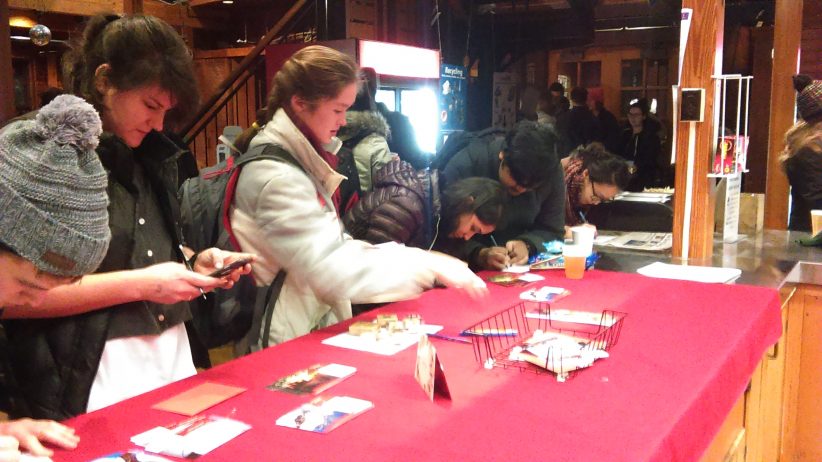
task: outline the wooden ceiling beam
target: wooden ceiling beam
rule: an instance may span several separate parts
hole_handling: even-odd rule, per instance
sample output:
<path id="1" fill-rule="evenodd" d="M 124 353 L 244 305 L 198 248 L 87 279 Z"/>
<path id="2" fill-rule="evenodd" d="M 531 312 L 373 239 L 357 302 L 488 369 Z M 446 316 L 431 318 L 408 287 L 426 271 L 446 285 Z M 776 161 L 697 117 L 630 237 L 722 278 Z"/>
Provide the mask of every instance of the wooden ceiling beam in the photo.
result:
<path id="1" fill-rule="evenodd" d="M 156 16 L 177 27 L 188 27 L 200 29 L 220 30 L 228 27 L 225 20 L 216 12 L 210 11 L 195 10 L 184 4 L 170 5 L 156 1 L 134 0 L 74 0 L 70 1 L 48 0 L 8 0 L 10 8 L 16 10 L 25 10 L 44 13 L 84 16 L 92 16 L 99 13 L 123 13 L 127 14 L 140 13 Z"/>
<path id="2" fill-rule="evenodd" d="M 91 16 L 101 12 L 124 12 L 124 0 L 74 0 L 70 1 L 48 0 L 8 0 L 9 7 L 13 9 L 30 10 L 41 12 L 46 12 L 84 16 Z"/>

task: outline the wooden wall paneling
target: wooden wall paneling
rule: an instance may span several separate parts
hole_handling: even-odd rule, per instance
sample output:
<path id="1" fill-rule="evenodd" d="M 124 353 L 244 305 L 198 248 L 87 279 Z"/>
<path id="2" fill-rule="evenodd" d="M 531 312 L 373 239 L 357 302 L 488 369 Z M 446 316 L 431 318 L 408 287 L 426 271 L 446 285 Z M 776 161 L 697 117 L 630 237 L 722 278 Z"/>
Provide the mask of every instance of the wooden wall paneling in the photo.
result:
<path id="1" fill-rule="evenodd" d="M 0 124 L 4 123 L 11 118 L 15 116 L 14 99 L 13 68 L 12 63 L 11 44 L 10 40 L 0 40 Z M 0 0 L 0 36 L 8 38 L 11 34 L 9 23 L 9 5 L 7 0 Z"/>
<path id="2" fill-rule="evenodd" d="M 10 8 L 39 11 L 50 11 L 48 12 L 84 16 L 90 16 L 102 12 L 120 12 L 124 11 L 124 0 L 73 0 L 69 1 L 61 0 L 7 0 Z"/>
<path id="3" fill-rule="evenodd" d="M 797 68 L 797 58 L 801 37 L 801 28 L 796 26 L 802 23 L 802 0 L 776 0 L 775 24 L 769 129 L 768 160 L 765 200 L 765 229 L 786 229 L 788 218 L 789 186 L 787 178 L 783 172 L 779 158 L 784 146 L 784 133 L 794 124 L 795 91 L 791 82 Z"/>
<path id="4" fill-rule="evenodd" d="M 378 38 L 377 29 L 377 22 L 378 16 L 376 0 L 346 0 L 346 38 L 357 38 L 375 40 Z"/>
<path id="5" fill-rule="evenodd" d="M 822 428 L 822 397 L 819 392 L 822 388 L 822 336 L 822 309 L 822 291 L 817 287 L 804 289 L 804 313 L 802 335 L 802 348 L 801 352 L 797 410 L 796 420 L 792 430 L 796 435 L 795 441 L 797 458 L 788 460 L 805 461 L 809 462 L 822 460 L 822 439 L 820 439 L 820 428 Z"/>
<path id="6" fill-rule="evenodd" d="M 801 47 L 802 51 L 800 67 L 800 72 L 810 75 L 817 79 L 822 79 L 822 2 L 816 1 L 806 1 L 803 6 L 802 31 Z"/>
<path id="7" fill-rule="evenodd" d="M 724 0 L 683 0 L 682 8 L 693 8 L 693 16 L 682 68 L 681 88 L 705 88 L 705 118 L 703 122 L 678 122 L 676 153 L 675 193 L 672 253 L 674 257 L 697 260 L 711 258 L 713 245 L 715 188 L 714 180 L 707 177 L 712 167 L 713 140 L 712 117 L 714 103 L 712 74 L 722 69 L 717 69 L 716 56 L 722 48 L 722 34 L 724 14 Z M 689 135 L 692 123 L 696 127 L 693 145 Z M 693 158 L 689 164 L 689 153 L 691 149 Z M 688 182 L 689 174 L 693 181 Z"/>
<path id="8" fill-rule="evenodd" d="M 769 138 L 768 131 L 770 116 L 772 67 L 773 27 L 768 27 L 753 28 L 751 35 L 752 45 L 752 73 L 749 121 L 749 131 L 750 141 L 748 149 L 747 166 L 750 171 L 743 176 L 743 191 L 747 193 L 765 193 L 766 187 L 766 178 L 768 171 L 768 144 Z"/>
<path id="9" fill-rule="evenodd" d="M 784 337 L 785 355 L 784 377 L 782 402 L 783 410 L 781 429 L 782 441 L 779 460 L 786 461 L 794 461 L 798 460 L 796 453 L 796 429 L 799 401 L 801 362 L 803 354 L 803 346 L 804 324 L 806 305 L 805 286 L 799 286 L 790 301 L 788 307 L 786 333 Z"/>

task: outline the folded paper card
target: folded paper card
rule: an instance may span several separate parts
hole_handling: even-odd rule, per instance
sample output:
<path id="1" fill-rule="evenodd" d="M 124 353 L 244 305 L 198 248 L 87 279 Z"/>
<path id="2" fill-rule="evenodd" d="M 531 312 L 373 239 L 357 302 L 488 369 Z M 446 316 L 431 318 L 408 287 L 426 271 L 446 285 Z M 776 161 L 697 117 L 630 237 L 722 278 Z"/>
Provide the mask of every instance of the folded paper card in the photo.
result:
<path id="1" fill-rule="evenodd" d="M 154 405 L 153 408 L 190 416 L 197 414 L 217 404 L 241 393 L 245 391 L 245 388 L 224 385 L 210 382 L 206 382 Z"/>

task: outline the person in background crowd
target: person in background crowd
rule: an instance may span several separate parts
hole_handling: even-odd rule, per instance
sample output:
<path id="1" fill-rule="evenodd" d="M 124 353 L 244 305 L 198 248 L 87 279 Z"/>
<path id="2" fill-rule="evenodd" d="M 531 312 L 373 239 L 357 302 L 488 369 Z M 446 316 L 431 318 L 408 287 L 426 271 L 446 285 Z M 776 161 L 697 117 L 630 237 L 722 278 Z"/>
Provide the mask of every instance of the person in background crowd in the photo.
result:
<path id="1" fill-rule="evenodd" d="M 654 185 L 659 172 L 658 166 L 660 161 L 661 151 L 661 144 L 657 132 L 648 121 L 648 108 L 643 99 L 631 104 L 627 114 L 629 126 L 623 133 L 623 140 L 621 154 L 627 161 L 632 162 L 635 168 L 635 172 L 628 189 L 632 191 L 641 191 Z"/>
<path id="2" fill-rule="evenodd" d="M 377 303 L 410 298 L 433 286 L 435 281 L 461 288 L 475 296 L 483 296 L 487 290 L 484 283 L 460 261 L 443 255 L 401 246 L 378 247 L 346 237 L 331 198 L 343 178 L 328 163 L 342 143 L 335 136 L 346 122 L 345 112 L 355 101 L 359 82 L 357 65 L 349 56 L 324 46 L 308 46 L 291 56 L 273 78 L 267 109 L 270 119 L 252 142 L 249 151 L 259 149 L 280 156 L 281 160 L 265 159 L 246 164 L 240 174 L 230 214 L 234 233 L 241 246 L 260 255 L 252 270 L 259 285 L 270 285 L 283 270 L 285 275 L 278 297 L 269 304 L 257 338 L 250 339 L 250 344 L 276 344 L 351 317 L 351 303 Z"/>
<path id="3" fill-rule="evenodd" d="M 594 88 L 589 90 L 588 99 L 588 106 L 593 115 L 598 119 L 600 130 L 600 137 L 598 141 L 602 142 L 606 150 L 611 153 L 619 153 L 622 147 L 621 142 L 622 131 L 616 118 L 604 105 L 604 93 L 602 88 Z"/>
<path id="4" fill-rule="evenodd" d="M 345 228 L 352 237 L 374 243 L 395 242 L 426 249 L 444 249 L 449 239 L 468 240 L 476 234 L 488 234 L 494 230 L 502 214 L 505 195 L 499 182 L 485 178 L 469 178 L 457 181 L 442 191 L 438 172 L 425 170 L 416 171 L 409 163 L 397 160 L 386 165 L 375 175 L 374 190 L 364 196 L 344 218 Z"/>
<path id="5" fill-rule="evenodd" d="M 581 87 L 574 87 L 571 92 L 571 109 L 557 117 L 557 129 L 561 142 L 559 153 L 561 157 L 566 157 L 572 151 L 578 147 L 600 139 L 600 127 L 599 122 L 592 112 L 588 108 L 587 103 L 588 97 L 588 93 L 586 89 Z"/>
<path id="6" fill-rule="evenodd" d="M 595 142 L 579 148 L 568 157 L 561 160 L 564 172 L 566 189 L 565 220 L 565 238 L 571 238 L 570 227 L 586 224 L 585 215 L 592 206 L 611 201 L 618 194 L 626 188 L 630 179 L 630 173 L 627 161 L 607 151 L 601 143 Z"/>
<path id="7" fill-rule="evenodd" d="M 550 91 L 546 88 L 541 91 L 538 98 L 538 102 L 536 114 L 538 123 L 548 126 L 555 127 L 556 119 L 555 113 L 556 115 L 557 110 L 554 105 Z"/>
<path id="8" fill-rule="evenodd" d="M 569 100 L 565 95 L 565 88 L 560 82 L 556 81 L 549 85 L 550 98 L 554 109 L 553 116 L 557 117 L 561 114 L 566 112 L 571 109 L 571 104 Z"/>
<path id="9" fill-rule="evenodd" d="M 10 306 L 23 312 L 40 304 L 49 289 L 74 282 L 80 277 L 96 269 L 105 255 L 111 236 L 108 225 L 106 185 L 106 174 L 94 151 L 102 129 L 99 116 L 91 105 L 74 96 L 63 95 L 41 108 L 35 118 L 13 122 L 0 132 L 0 265 L 0 313 Z M 49 457 L 53 453 L 41 443 L 46 443 L 69 449 L 75 448 L 79 441 L 73 429 L 50 420 L 26 419 L 0 422 L 0 460 L 18 460 L 21 449 L 35 456 Z M 4 398 L 13 399 L 14 377 L 4 369 Z M 2 345 L 4 354 L 8 345 Z"/>
<path id="10" fill-rule="evenodd" d="M 476 269 L 501 269 L 511 264 L 523 264 L 533 255 L 543 250 L 542 243 L 562 238 L 564 234 L 564 214 L 565 192 L 562 169 L 556 154 L 556 136 L 550 128 L 531 121 L 519 122 L 504 138 L 476 139 L 454 155 L 440 172 L 447 187 L 462 178 L 483 177 L 499 181 L 511 197 L 504 208 L 503 215 L 496 230 L 490 236 L 477 236 L 465 242 L 461 249 L 453 253 Z"/>
<path id="11" fill-rule="evenodd" d="M 40 103 L 39 107 L 45 106 L 51 102 L 54 98 L 60 95 L 65 93 L 63 89 L 55 87 L 49 87 L 40 94 Z"/>
<path id="12" fill-rule="evenodd" d="M 350 196 L 354 192 L 361 196 L 372 189 L 372 178 L 375 173 L 395 157 L 390 151 L 388 141 L 391 135 L 389 126 L 384 116 L 375 109 L 376 105 L 373 100 L 368 81 L 364 80 L 359 90 L 353 104 L 346 113 L 346 124 L 340 128 L 338 135 L 343 144 L 343 148 L 338 155 L 341 165 L 352 162 L 355 168 L 350 172 L 340 172 L 347 176 L 355 173 L 358 181 L 351 183 L 358 185 L 358 190 L 342 194 L 341 212 L 347 211 L 353 204 Z"/>
<path id="13" fill-rule="evenodd" d="M 83 276 L 78 284 L 65 285 L 49 290 L 39 307 L 7 307 L 4 313 L 12 369 L 20 389 L 20 399 L 13 401 L 12 415 L 28 415 L 40 418 L 63 419 L 106 406 L 196 373 L 184 323 L 192 316 L 187 301 L 217 287 L 229 287 L 243 273 L 250 271 L 250 264 L 221 279 L 206 275 L 245 255 L 210 249 L 190 257 L 191 271 L 181 262 L 184 243 L 180 234 L 177 194 L 177 147 L 160 133 L 167 114 L 187 114 L 196 102 L 192 58 L 181 37 L 165 21 L 149 16 L 100 15 L 91 17 L 77 45 L 64 56 L 64 76 L 67 92 L 82 96 L 97 108 L 104 128 L 96 152 L 108 174 L 109 218 L 112 241 L 96 273 Z"/>
<path id="14" fill-rule="evenodd" d="M 388 124 L 391 135 L 387 138 L 390 151 L 399 155 L 400 159 L 410 163 L 417 169 L 428 167 L 429 156 L 419 148 L 414 128 L 407 116 L 397 111 L 390 111 L 384 103 L 376 102 L 377 111 L 384 116 Z M 373 68 L 365 67 L 360 70 L 367 81 L 372 100 L 376 101 L 376 93 L 379 88 L 379 77 Z"/>
<path id="15" fill-rule="evenodd" d="M 791 211 L 789 219 L 789 229 L 799 231 L 812 231 L 810 211 L 816 209 L 822 209 L 822 82 L 800 73 L 793 78 L 793 83 L 797 93 L 797 109 L 801 119 L 785 134 L 785 146 L 781 159 L 782 164 L 791 186 Z"/>

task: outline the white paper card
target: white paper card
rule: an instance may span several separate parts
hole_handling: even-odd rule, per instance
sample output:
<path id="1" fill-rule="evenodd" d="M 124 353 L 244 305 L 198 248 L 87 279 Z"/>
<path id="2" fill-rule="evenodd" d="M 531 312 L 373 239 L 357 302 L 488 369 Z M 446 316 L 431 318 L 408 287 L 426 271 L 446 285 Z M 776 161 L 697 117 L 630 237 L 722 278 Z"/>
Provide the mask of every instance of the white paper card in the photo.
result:
<path id="1" fill-rule="evenodd" d="M 412 332 L 397 332 L 382 336 L 374 335 L 352 335 L 346 332 L 323 340 L 322 343 L 328 345 L 373 353 L 388 356 L 393 355 L 417 343 L 419 338 L 420 334 L 432 334 L 442 330 L 443 326 L 435 325 L 421 324 L 418 329 Z"/>
<path id="2" fill-rule="evenodd" d="M 730 283 L 741 275 L 741 270 L 737 268 L 724 268 L 700 266 L 679 265 L 656 262 L 638 269 L 638 273 L 646 276 L 660 278 L 685 280 L 708 283 Z"/>

